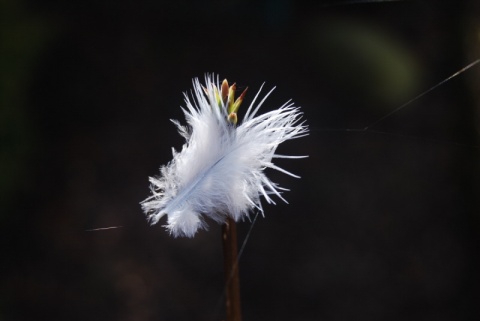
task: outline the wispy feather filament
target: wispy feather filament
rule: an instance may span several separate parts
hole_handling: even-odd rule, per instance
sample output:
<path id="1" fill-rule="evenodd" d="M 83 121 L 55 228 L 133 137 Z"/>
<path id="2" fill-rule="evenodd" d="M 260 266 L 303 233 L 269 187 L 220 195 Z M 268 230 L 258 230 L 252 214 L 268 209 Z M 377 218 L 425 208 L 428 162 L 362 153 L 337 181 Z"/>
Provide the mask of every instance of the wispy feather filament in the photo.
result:
<path id="1" fill-rule="evenodd" d="M 308 129 L 300 120 L 302 113 L 290 101 L 278 109 L 256 116 L 259 109 L 272 90 L 255 106 L 255 101 L 259 96 L 261 88 L 250 105 L 242 122 L 237 126 L 236 110 L 242 101 L 245 92 L 234 102 L 235 84 L 229 87 L 226 81 L 221 85 L 211 76 L 207 76 L 205 87 L 201 85 L 198 79 L 194 79 L 192 99 L 185 93 L 186 108 L 182 108 L 188 125 L 183 127 L 178 121 L 172 121 L 186 141 L 180 152 L 173 151 L 173 160 L 161 169 L 161 177 L 150 178 L 152 195 L 141 203 L 150 223 L 155 224 L 166 214 L 168 218 L 166 227 L 173 236 L 184 236 L 193 237 L 199 228 L 206 228 L 203 215 L 223 224 L 228 215 L 237 221 L 248 216 L 250 211 L 255 208 L 263 212 L 259 196 L 264 197 L 268 203 L 274 203 L 269 195 L 273 194 L 285 201 L 279 192 L 284 190 L 268 179 L 264 172 L 264 168 L 271 168 L 295 177 L 297 176 L 273 164 L 271 158 L 301 158 L 297 156 L 276 155 L 274 150 L 284 141 L 307 135 Z"/>

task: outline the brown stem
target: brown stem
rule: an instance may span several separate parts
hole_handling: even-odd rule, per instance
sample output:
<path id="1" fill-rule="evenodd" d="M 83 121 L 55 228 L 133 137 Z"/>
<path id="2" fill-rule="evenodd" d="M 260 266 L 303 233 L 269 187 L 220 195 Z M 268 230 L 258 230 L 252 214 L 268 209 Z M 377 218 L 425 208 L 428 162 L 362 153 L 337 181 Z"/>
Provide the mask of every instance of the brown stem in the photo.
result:
<path id="1" fill-rule="evenodd" d="M 228 218 L 222 229 L 222 236 L 224 256 L 224 266 L 226 290 L 226 321 L 241 321 L 240 290 L 239 282 L 237 241 L 236 224 L 232 218 Z"/>

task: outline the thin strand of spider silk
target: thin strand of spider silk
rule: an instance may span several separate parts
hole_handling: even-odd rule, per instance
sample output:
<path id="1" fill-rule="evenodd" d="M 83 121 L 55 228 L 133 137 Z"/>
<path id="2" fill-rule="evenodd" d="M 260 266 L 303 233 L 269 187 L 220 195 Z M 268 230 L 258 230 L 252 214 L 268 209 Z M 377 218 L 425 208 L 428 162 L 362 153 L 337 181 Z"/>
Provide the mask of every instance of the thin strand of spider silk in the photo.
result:
<path id="1" fill-rule="evenodd" d="M 114 229 L 121 228 L 124 226 L 110 226 L 112 227 L 107 227 L 99 228 L 89 229 L 85 230 L 85 232 L 89 232 L 100 231 Z"/>
<path id="2" fill-rule="evenodd" d="M 250 237 L 251 233 L 259 215 L 259 212 L 257 212 L 254 217 L 245 237 L 241 247 L 239 251 L 238 252 L 236 264 L 238 266 L 239 261 L 243 253 L 247 243 Z M 227 289 L 227 285 L 226 283 L 224 287 L 222 293 L 217 301 L 213 314 L 214 316 L 218 316 L 220 314 L 220 310 L 223 305 Z M 231 282 L 230 281 L 233 276 L 234 272 L 233 267 L 232 269 L 229 278 L 227 282 Z"/>
<path id="3" fill-rule="evenodd" d="M 450 76 L 420 94 L 413 98 L 408 101 L 392 111 L 381 117 L 369 125 L 361 129 L 347 129 L 347 131 L 366 131 L 392 115 L 403 109 L 415 101 L 434 90 L 445 83 L 456 77 L 462 73 L 476 65 L 480 62 L 480 58 L 479 58 L 456 72 Z"/>
<path id="4" fill-rule="evenodd" d="M 251 233 L 253 229 L 253 227 L 258 217 L 259 213 L 260 212 L 257 212 L 247 233 L 240 249 L 238 253 L 237 260 L 237 265 L 239 260 L 242 255 L 249 238 Z"/>
<path id="5" fill-rule="evenodd" d="M 323 132 L 347 132 L 356 133 L 375 134 L 388 136 L 408 139 L 425 141 L 430 143 L 451 145 L 469 148 L 480 149 L 480 145 L 474 145 L 452 141 L 438 139 L 425 137 L 411 135 L 398 133 L 381 131 L 368 129 L 369 130 L 359 129 L 340 129 L 318 128 L 310 128 L 310 132 L 316 132 L 314 131 Z"/>

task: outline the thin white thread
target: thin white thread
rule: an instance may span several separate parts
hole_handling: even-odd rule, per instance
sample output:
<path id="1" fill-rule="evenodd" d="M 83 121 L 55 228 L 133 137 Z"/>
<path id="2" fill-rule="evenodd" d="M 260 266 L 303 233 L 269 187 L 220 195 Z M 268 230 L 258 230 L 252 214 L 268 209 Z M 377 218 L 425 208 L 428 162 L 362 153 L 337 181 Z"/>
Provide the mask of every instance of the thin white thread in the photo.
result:
<path id="1" fill-rule="evenodd" d="M 435 89 L 456 77 L 478 64 L 480 63 L 480 58 L 479 58 L 454 73 L 428 89 L 391 111 L 387 113 L 373 122 L 363 128 L 346 128 L 342 129 L 316 128 L 310 128 L 311 131 L 340 132 L 370 133 L 375 134 L 380 134 L 400 137 L 414 139 L 419 139 L 432 142 L 439 143 L 443 143 L 466 147 L 480 148 L 480 146 L 472 145 L 465 144 L 451 141 L 445 141 L 423 137 L 381 131 L 369 129 L 374 126 L 418 100 Z"/>
<path id="2" fill-rule="evenodd" d="M 437 88 L 445 83 L 461 74 L 467 70 L 471 68 L 480 62 L 480 58 L 479 58 L 456 72 L 420 94 L 401 105 L 399 107 L 388 113 L 362 129 L 346 129 L 346 131 L 366 131 L 392 115 L 403 109 L 424 96 Z"/>
<path id="3" fill-rule="evenodd" d="M 88 229 L 84 231 L 87 232 L 101 231 L 120 228 L 124 227 L 122 226 L 110 226 L 112 227 L 106 227 L 100 228 Z"/>

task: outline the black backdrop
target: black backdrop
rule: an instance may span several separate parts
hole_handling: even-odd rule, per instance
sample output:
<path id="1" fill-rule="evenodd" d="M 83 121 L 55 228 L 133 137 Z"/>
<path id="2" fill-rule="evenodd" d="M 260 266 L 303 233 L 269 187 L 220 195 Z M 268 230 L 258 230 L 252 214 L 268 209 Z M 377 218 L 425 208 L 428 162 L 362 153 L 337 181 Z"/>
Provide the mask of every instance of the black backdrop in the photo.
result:
<path id="1" fill-rule="evenodd" d="M 212 71 L 249 89 L 246 105 L 264 80 L 268 88 L 278 86 L 262 110 L 276 108 L 291 98 L 302 108 L 311 130 L 310 136 L 281 146 L 282 153 L 311 156 L 304 160 L 280 160 L 279 165 L 303 177 L 299 180 L 271 171 L 270 178 L 291 190 L 285 196 L 290 203 L 264 207 L 266 216 L 257 220 L 240 262 L 243 313 L 245 320 L 472 320 L 478 318 L 479 158 L 478 150 L 479 66 L 475 67 L 380 122 L 380 118 L 480 56 L 478 45 L 480 7 L 473 2 L 404 1 L 372 3 L 289 1 L 181 1 L 169 2 L 138 0 L 65 2 L 52 0 L 40 2 L 7 0 L 2 2 L 1 99 L 1 231 L 0 320 L 223 320 L 223 280 L 220 227 L 213 223 L 193 239 L 172 239 L 160 225 L 149 227 L 138 203 L 148 196 L 148 176 L 157 175 L 159 166 L 170 161 L 172 145 L 179 149 L 183 143 L 169 119 L 182 119 L 183 92 L 191 88 L 191 79 Z M 123 228 L 89 233 L 85 230 L 111 225 Z M 241 239 L 245 238 L 250 222 L 239 223 Z M 366 132 L 344 130 L 371 126 Z"/>

